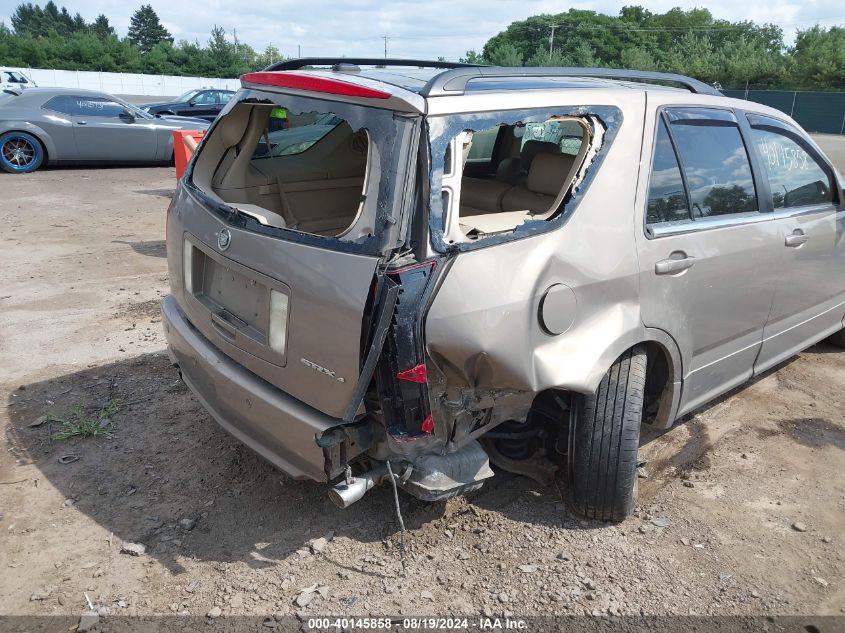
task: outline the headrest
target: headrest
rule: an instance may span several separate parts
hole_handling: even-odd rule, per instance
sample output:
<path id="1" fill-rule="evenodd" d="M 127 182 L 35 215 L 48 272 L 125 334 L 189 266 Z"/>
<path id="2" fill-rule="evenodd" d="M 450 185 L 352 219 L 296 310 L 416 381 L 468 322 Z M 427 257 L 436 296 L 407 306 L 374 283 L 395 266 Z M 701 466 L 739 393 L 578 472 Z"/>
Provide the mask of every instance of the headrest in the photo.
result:
<path id="1" fill-rule="evenodd" d="M 554 154 L 540 153 L 533 159 L 528 175 L 527 188 L 534 192 L 552 196 L 556 196 L 560 193 L 572 167 L 575 157 L 567 154 Z"/>
<path id="2" fill-rule="evenodd" d="M 523 145 L 521 152 L 522 161 L 525 167 L 529 168 L 534 158 L 541 153 L 552 153 L 556 154 L 560 153 L 559 146 L 555 143 L 547 141 L 529 140 Z"/>
<path id="3" fill-rule="evenodd" d="M 523 167 L 522 162 L 519 158 L 506 158 L 501 161 L 498 166 L 495 177 L 497 181 L 511 185 L 515 185 L 522 184 L 525 180 L 527 173 Z"/>

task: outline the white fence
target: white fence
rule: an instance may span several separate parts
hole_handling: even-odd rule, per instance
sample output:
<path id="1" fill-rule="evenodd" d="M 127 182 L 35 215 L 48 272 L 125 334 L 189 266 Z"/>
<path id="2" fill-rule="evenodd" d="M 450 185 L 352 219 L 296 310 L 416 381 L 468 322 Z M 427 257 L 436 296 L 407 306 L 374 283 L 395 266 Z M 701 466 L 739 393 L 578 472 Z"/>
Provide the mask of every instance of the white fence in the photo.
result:
<path id="1" fill-rule="evenodd" d="M 231 79 L 121 73 L 25 68 L 20 69 L 40 87 L 65 87 L 98 90 L 112 94 L 162 96 L 178 96 L 190 89 L 208 87 L 236 90 L 240 87 L 239 79 Z"/>

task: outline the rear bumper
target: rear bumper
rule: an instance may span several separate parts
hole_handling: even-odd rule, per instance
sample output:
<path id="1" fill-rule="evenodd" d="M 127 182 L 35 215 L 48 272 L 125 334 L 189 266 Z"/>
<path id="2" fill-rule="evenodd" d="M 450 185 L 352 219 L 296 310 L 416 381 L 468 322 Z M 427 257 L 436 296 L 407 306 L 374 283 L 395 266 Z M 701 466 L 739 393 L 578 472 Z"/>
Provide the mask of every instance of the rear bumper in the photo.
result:
<path id="1" fill-rule="evenodd" d="M 328 429 L 338 425 L 341 421 L 321 413 L 286 394 L 250 372 L 218 350 L 190 324 L 172 296 L 166 296 L 161 303 L 164 329 L 171 356 L 179 366 L 184 381 L 208 411 L 224 429 L 278 468 L 294 477 L 326 481 L 323 451 L 314 441 Z"/>

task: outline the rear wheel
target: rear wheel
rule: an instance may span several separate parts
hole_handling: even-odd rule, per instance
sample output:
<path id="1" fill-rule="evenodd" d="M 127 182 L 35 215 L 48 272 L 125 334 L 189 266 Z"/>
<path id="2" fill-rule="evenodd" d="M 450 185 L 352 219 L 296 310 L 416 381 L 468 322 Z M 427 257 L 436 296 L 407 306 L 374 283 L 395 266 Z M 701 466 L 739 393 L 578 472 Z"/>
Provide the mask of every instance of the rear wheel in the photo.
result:
<path id="1" fill-rule="evenodd" d="M 636 471 L 646 372 L 647 354 L 644 346 L 636 346 L 626 352 L 611 366 L 593 395 L 575 395 L 570 411 L 568 465 L 570 502 L 574 510 L 585 517 L 605 521 L 621 521 L 633 511 L 637 475 Z"/>
<path id="2" fill-rule="evenodd" d="M 9 173 L 19 174 L 32 172 L 39 168 L 44 161 L 45 153 L 40 141 L 32 135 L 24 132 L 8 132 L 0 136 L 0 168 Z"/>

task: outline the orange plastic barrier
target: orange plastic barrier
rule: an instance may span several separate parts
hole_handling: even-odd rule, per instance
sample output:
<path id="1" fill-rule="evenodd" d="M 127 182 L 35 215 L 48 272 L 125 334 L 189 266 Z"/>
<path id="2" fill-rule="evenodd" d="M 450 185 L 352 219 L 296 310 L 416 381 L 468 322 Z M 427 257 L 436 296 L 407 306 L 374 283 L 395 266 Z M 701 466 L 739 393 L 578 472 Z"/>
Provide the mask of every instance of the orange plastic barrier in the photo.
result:
<path id="1" fill-rule="evenodd" d="M 173 130 L 173 142 L 174 158 L 177 181 L 181 178 L 193 153 L 193 150 L 203 137 L 205 133 L 204 131 L 178 130 Z M 192 140 L 193 147 L 190 146 Z"/>

